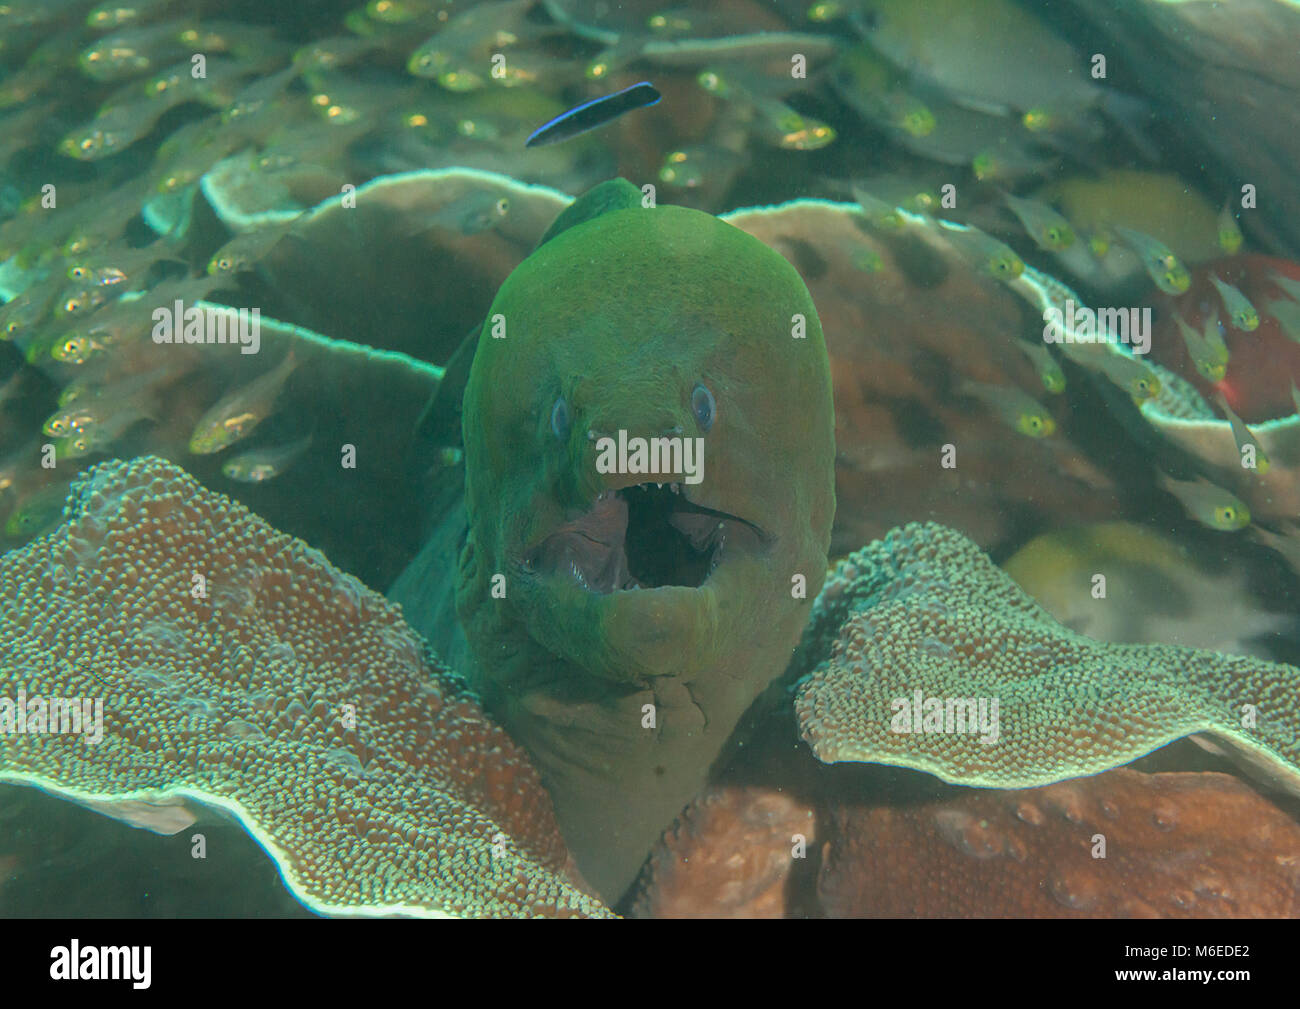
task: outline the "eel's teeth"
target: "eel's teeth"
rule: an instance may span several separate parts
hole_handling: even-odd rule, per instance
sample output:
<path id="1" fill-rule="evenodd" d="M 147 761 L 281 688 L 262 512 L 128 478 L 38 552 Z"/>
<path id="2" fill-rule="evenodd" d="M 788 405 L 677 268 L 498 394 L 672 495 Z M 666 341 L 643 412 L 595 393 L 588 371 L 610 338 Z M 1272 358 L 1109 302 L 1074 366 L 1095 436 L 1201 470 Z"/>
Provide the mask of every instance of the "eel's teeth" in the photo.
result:
<path id="1" fill-rule="evenodd" d="M 723 521 L 719 523 L 715 531 L 714 546 L 706 579 L 716 570 L 720 563 L 726 540 L 726 532 Z"/>

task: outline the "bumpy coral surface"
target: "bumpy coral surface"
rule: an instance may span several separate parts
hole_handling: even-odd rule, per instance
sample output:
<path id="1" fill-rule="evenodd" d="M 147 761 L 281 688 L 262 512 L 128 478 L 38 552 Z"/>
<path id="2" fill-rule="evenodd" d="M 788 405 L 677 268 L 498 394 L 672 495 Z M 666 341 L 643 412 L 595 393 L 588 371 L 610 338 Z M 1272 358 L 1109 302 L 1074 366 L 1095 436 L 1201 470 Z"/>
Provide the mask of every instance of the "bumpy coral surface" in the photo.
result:
<path id="1" fill-rule="evenodd" d="M 829 916 L 1046 917 L 1145 917 L 1184 918 L 1287 917 L 1300 913 L 1300 829 L 1282 812 L 1228 774 L 1149 774 L 1119 770 L 1102 775 L 1022 792 L 963 791 L 949 799 L 901 808 L 842 808 L 833 817 L 835 839 L 821 868 L 817 887 L 822 906 Z"/>
<path id="2" fill-rule="evenodd" d="M 816 815 L 809 805 L 774 788 L 714 787 L 690 805 L 657 845 L 647 865 L 633 911 L 636 917 L 681 918 L 781 918 L 788 914 L 794 869 L 816 844 Z"/>
<path id="3" fill-rule="evenodd" d="M 1287 665 L 1163 645 L 1117 645 L 1095 641 L 1062 627 L 963 535 L 936 524 L 915 523 L 896 530 L 840 562 L 822 590 L 798 663 L 819 663 L 798 689 L 797 707 L 802 735 L 822 761 L 867 761 L 924 770 L 956 784 L 1009 788 L 1036 786 L 1114 768 L 1186 735 L 1206 732 L 1284 786 L 1296 791 L 1300 779 L 1298 739 L 1300 670 Z"/>
<path id="4" fill-rule="evenodd" d="M 447 670 L 429 658 L 394 606 L 333 567 L 319 554 L 158 458 L 103 463 L 77 481 L 64 526 L 0 558 L 0 586 L 8 614 L 0 631 L 0 680 L 6 696 L 43 697 L 102 698 L 104 736 L 14 731 L 0 737 L 0 779 L 32 784 L 140 821 L 179 801 L 215 806 L 235 815 L 275 859 L 290 890 L 323 913 L 443 915 L 601 915 L 606 909 L 575 885 L 548 799 L 527 759 Z"/>

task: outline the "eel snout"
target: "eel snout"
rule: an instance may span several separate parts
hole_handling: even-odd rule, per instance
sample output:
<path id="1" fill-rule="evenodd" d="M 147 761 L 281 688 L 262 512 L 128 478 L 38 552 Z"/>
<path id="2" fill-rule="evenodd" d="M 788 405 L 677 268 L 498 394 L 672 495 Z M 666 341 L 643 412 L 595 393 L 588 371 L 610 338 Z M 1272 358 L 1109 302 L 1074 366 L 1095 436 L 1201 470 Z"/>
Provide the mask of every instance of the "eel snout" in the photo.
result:
<path id="1" fill-rule="evenodd" d="M 706 583 L 726 558 L 740 551 L 754 552 L 763 548 L 771 539 L 757 525 L 741 517 L 692 502 L 688 485 L 651 481 L 604 489 L 586 511 L 567 521 L 522 555 L 524 569 L 542 576 L 568 580 L 593 593 L 604 594 L 674 586 L 698 589 Z"/>

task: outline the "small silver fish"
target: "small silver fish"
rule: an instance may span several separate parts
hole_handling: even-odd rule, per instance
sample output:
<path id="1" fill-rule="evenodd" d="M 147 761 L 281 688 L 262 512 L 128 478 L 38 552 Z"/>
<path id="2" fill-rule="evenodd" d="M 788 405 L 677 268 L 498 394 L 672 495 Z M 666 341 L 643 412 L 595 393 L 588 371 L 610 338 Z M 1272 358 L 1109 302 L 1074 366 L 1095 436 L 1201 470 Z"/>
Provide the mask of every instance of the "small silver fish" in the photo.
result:
<path id="1" fill-rule="evenodd" d="M 1010 209 L 1020 221 L 1026 231 L 1039 247 L 1047 251 L 1059 251 L 1072 246 L 1077 238 L 1069 222 L 1050 206 L 1039 200 L 1023 198 L 1004 193 L 1004 199 Z"/>
<path id="2" fill-rule="evenodd" d="M 942 232 L 956 250 L 971 262 L 972 266 L 994 279 L 1009 282 L 1021 276 L 1025 267 L 1023 260 L 1008 246 L 976 228 L 943 222 L 939 222 Z"/>
<path id="3" fill-rule="evenodd" d="M 283 473 L 305 452 L 312 442 L 311 434 L 286 445 L 263 447 L 246 451 L 226 461 L 222 467 L 222 472 L 227 478 L 241 482 L 258 483 L 271 479 Z"/>
<path id="4" fill-rule="evenodd" d="M 1059 364 L 1047 348 L 1041 342 L 1020 340 L 1016 342 L 1017 347 L 1028 357 L 1033 364 L 1046 391 L 1053 394 L 1064 393 L 1066 386 L 1066 378 Z"/>
<path id="5" fill-rule="evenodd" d="M 972 380 L 965 380 L 959 387 L 960 392 L 980 399 L 1005 423 L 1020 433 L 1032 438 L 1047 438 L 1056 432 L 1056 422 L 1048 410 L 1018 387 L 993 385 Z"/>
<path id="6" fill-rule="evenodd" d="M 211 275 L 229 275 L 252 269 L 278 245 L 280 241 L 289 236 L 298 218 L 236 235 L 221 246 L 214 254 L 207 265 L 207 273 Z"/>
<path id="7" fill-rule="evenodd" d="M 1229 255 L 1234 255 L 1239 251 L 1243 243 L 1244 238 L 1236 219 L 1231 210 L 1231 198 L 1224 205 L 1217 219 L 1217 236 L 1220 247 Z"/>
<path id="8" fill-rule="evenodd" d="M 222 450 L 249 435 L 270 413 L 282 387 L 297 364 L 294 354 L 291 350 L 279 365 L 245 385 L 225 395 L 200 418 L 189 441 L 189 451 L 193 454 L 211 454 Z"/>
<path id="9" fill-rule="evenodd" d="M 875 196 L 859 186 L 854 185 L 851 191 L 865 218 L 868 228 L 877 231 L 896 231 L 903 228 L 905 220 L 901 215 L 898 208 Z"/>
<path id="10" fill-rule="evenodd" d="M 1237 531 L 1249 525 L 1252 518 L 1248 507 L 1234 495 L 1202 478 L 1191 481 L 1180 481 L 1161 474 L 1158 482 L 1181 502 L 1190 515 L 1203 525 L 1219 531 Z"/>
<path id="11" fill-rule="evenodd" d="M 1115 226 L 1114 230 L 1137 255 L 1151 278 L 1162 292 L 1176 296 L 1185 293 L 1190 286 L 1191 279 L 1190 274 L 1179 258 L 1162 242 L 1148 235 L 1125 227 Z"/>
<path id="12" fill-rule="evenodd" d="M 419 234 L 431 229 L 447 232 L 458 233 L 467 237 L 487 231 L 500 225 L 509 214 L 510 203 L 508 198 L 492 192 L 479 192 L 461 200 L 454 201 L 434 212 L 408 221 L 406 226 L 408 234 Z"/>
<path id="13" fill-rule="evenodd" d="M 1235 328 L 1247 332 L 1257 329 L 1260 321 L 1257 311 L 1247 298 L 1234 286 L 1223 281 L 1211 271 L 1209 279 L 1219 293 L 1228 312 L 1229 318 Z"/>
<path id="14" fill-rule="evenodd" d="M 1214 383 L 1222 381 L 1226 374 L 1226 360 L 1221 360 L 1202 334 L 1192 327 L 1178 314 L 1174 312 L 1174 319 L 1183 338 L 1189 354 L 1199 374 L 1207 381 Z"/>
<path id="15" fill-rule="evenodd" d="M 1269 470 L 1271 463 L 1263 448 L 1244 422 L 1229 406 L 1224 396 L 1220 394 L 1216 398 L 1219 406 L 1229 424 L 1239 453 L 1243 461 L 1242 465 L 1246 466 L 1245 460 L 1253 458 L 1254 464 L 1252 468 L 1261 476 Z"/>

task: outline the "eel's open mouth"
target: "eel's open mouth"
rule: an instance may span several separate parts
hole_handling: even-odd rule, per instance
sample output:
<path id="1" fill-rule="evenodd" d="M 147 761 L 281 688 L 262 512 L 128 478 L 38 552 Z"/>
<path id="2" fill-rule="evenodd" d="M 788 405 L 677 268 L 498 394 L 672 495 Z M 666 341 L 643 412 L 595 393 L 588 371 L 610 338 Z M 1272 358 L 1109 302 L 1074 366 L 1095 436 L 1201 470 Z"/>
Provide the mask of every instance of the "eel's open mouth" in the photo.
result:
<path id="1" fill-rule="evenodd" d="M 586 589 L 598 594 L 669 586 L 701 587 L 730 552 L 759 547 L 767 538 L 758 527 L 739 517 L 690 502 L 682 484 L 659 484 L 650 482 L 603 492 L 587 512 L 559 527 L 523 558 L 525 570 L 570 578 Z"/>

